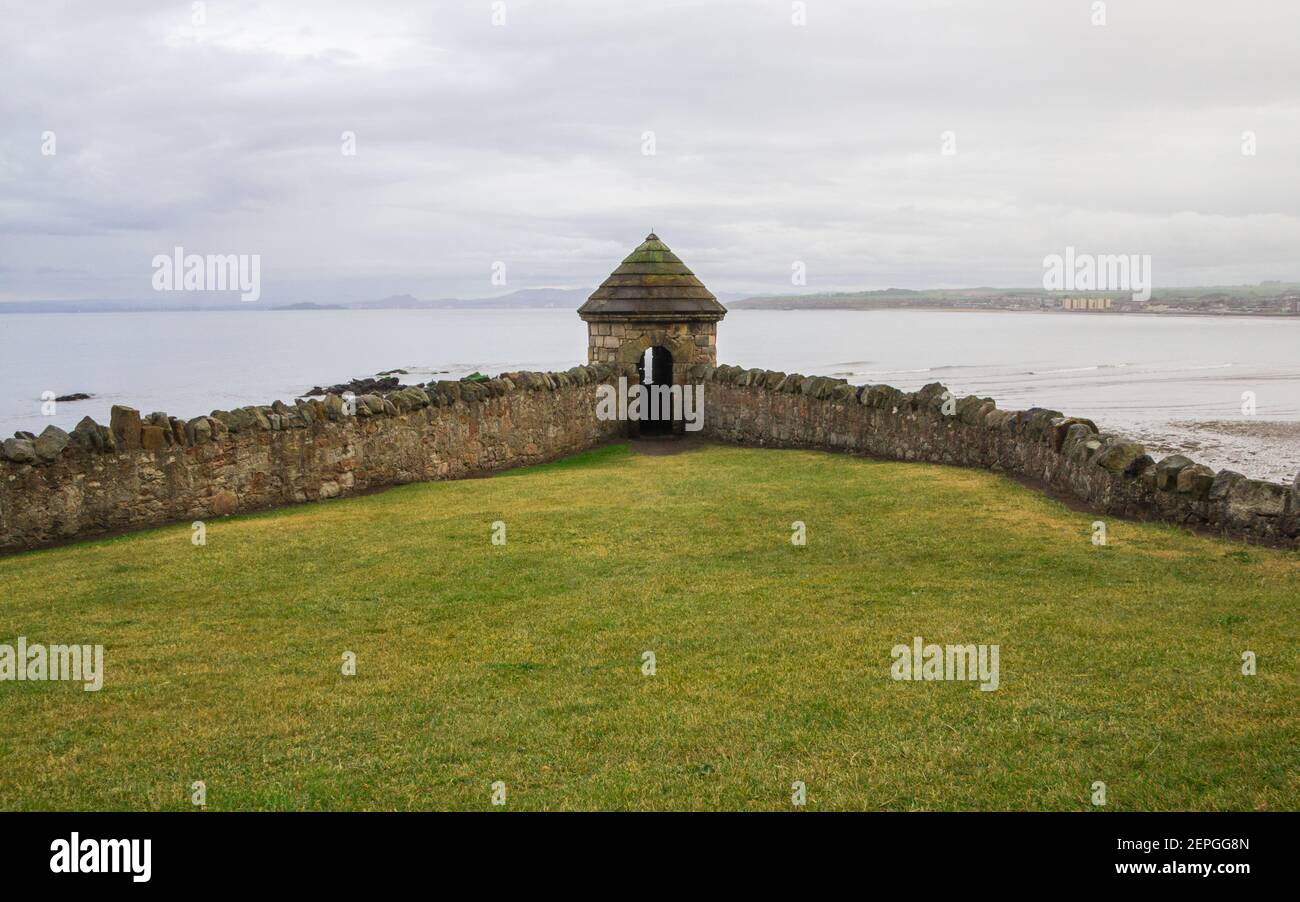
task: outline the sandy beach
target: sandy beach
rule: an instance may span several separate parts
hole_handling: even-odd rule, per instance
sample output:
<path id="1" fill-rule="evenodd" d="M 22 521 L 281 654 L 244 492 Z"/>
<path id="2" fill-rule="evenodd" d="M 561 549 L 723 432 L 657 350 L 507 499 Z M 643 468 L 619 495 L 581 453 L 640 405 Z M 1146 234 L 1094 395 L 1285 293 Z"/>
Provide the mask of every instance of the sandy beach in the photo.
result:
<path id="1" fill-rule="evenodd" d="M 1300 475 L 1300 422 L 1243 419 L 1234 421 L 1175 421 L 1135 430 L 1135 437 L 1142 441 L 1155 457 L 1179 452 L 1216 469 L 1231 469 L 1254 477 L 1289 483 Z"/>

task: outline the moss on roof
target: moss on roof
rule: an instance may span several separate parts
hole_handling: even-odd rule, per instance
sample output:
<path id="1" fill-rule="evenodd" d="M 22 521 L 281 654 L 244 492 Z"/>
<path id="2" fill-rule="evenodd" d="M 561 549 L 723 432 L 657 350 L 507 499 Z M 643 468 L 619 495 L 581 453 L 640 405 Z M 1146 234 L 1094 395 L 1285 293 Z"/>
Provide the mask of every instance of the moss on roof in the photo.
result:
<path id="1" fill-rule="evenodd" d="M 579 316 L 598 318 L 602 316 L 624 317 L 637 314 L 645 314 L 660 318 L 670 317 L 720 319 L 727 311 L 681 260 L 652 232 L 613 272 L 579 309 Z"/>

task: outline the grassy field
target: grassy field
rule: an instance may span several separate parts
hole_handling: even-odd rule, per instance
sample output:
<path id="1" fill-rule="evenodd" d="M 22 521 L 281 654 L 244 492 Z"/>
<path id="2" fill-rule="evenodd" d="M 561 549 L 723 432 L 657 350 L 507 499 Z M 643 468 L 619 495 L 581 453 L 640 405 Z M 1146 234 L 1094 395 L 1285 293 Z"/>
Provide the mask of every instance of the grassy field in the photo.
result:
<path id="1" fill-rule="evenodd" d="M 488 479 L 400 487 L 385 493 L 209 522 L 203 548 L 185 525 L 0 559 L 0 641 L 104 644 L 105 688 L 95 694 L 70 683 L 0 682 L 0 809 L 190 809 L 190 783 L 205 781 L 209 809 L 486 809 L 495 780 L 506 783 L 506 809 L 790 809 L 792 781 L 807 784 L 807 809 L 1090 809 L 1093 781 L 1107 783 L 1107 810 L 1300 808 L 1300 556 L 1222 542 L 1160 526 L 1109 521 L 1107 547 L 1090 543 L 1093 519 L 990 473 L 814 453 L 711 447 L 654 457 L 617 446 Z M 984 693 L 972 682 L 898 682 L 890 678 L 891 648 L 920 635 L 928 642 L 1000 644 L 1000 689 Z M 1258 675 L 1241 675 L 1242 651 L 1258 654 Z M 807 546 L 791 545 L 794 520 L 807 523 Z M 495 520 L 506 522 L 506 545 L 489 542 Z M 357 675 L 341 674 L 343 652 L 356 653 Z M 642 674 L 643 652 L 655 653 L 656 674 Z"/>

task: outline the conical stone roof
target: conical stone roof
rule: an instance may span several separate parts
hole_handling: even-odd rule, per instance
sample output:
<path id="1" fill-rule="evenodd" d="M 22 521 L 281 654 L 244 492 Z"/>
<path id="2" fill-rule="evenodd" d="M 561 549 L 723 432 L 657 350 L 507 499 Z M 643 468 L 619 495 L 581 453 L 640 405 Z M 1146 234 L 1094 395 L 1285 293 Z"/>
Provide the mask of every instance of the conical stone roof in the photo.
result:
<path id="1" fill-rule="evenodd" d="M 718 321 L 728 312 L 679 258 L 652 232 L 613 272 L 577 311 L 583 320 L 608 318 L 619 319 L 682 320 Z"/>

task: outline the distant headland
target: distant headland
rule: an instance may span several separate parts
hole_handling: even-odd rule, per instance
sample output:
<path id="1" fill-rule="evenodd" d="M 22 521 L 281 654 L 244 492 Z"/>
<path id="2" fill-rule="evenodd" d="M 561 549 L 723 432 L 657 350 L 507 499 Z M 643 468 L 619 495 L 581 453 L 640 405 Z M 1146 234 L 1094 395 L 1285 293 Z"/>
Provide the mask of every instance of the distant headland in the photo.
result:
<path id="1" fill-rule="evenodd" d="M 1060 312 L 1240 316 L 1300 316 L 1300 282 L 1265 281 L 1254 285 L 1156 288 L 1147 301 L 1134 300 L 1130 293 L 1121 291 L 1051 291 L 1039 288 L 995 288 L 909 289 L 901 288 L 817 293 L 763 294 L 720 291 L 718 296 L 732 310 L 860 310 L 921 309 L 941 311 L 991 310 Z M 0 302 L 0 313 L 185 312 L 227 310 L 256 311 L 382 310 L 399 309 L 571 309 L 587 297 L 591 288 L 525 288 L 493 297 L 422 299 L 406 293 L 363 301 L 241 303 L 236 295 L 213 293 L 181 302 L 144 299 L 27 300 Z"/>

